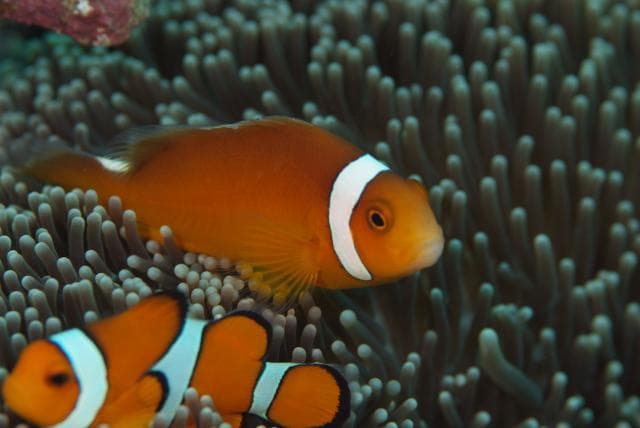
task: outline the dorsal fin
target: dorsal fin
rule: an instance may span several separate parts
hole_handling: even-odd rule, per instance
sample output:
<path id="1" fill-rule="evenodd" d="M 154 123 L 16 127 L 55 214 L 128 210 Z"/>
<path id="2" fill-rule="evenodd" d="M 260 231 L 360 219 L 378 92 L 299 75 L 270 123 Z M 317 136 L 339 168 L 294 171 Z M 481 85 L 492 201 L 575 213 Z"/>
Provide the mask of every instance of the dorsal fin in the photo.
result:
<path id="1" fill-rule="evenodd" d="M 108 152 L 100 154 L 107 158 L 125 161 L 130 166 L 128 171 L 134 171 L 139 168 L 148 160 L 158 153 L 165 149 L 168 144 L 177 140 L 181 134 L 197 128 L 177 126 L 148 125 L 143 127 L 130 129 L 119 134 L 109 143 Z"/>
<path id="2" fill-rule="evenodd" d="M 59 185 L 63 187 L 68 191 L 74 188 L 86 189 L 91 188 L 97 192 L 104 203 L 109 196 L 120 193 L 123 184 L 118 176 L 103 166 L 97 157 L 71 148 L 55 145 L 50 148 L 43 148 L 42 152 L 34 155 L 28 160 L 21 164 L 13 165 L 18 174 L 29 176 L 38 180 Z"/>
<path id="3" fill-rule="evenodd" d="M 184 325 L 187 309 L 185 298 L 178 292 L 161 292 L 145 299 L 133 307 L 120 314 L 96 323 L 87 328 L 88 332 L 94 339 L 105 357 L 108 370 L 109 395 L 117 395 L 125 388 L 137 381 L 154 363 L 160 359 L 178 335 Z"/>
<path id="4" fill-rule="evenodd" d="M 207 133 L 207 140 L 214 141 L 221 138 L 225 138 L 230 133 L 253 132 L 258 129 L 278 127 L 286 125 L 316 129 L 310 124 L 301 120 L 285 117 L 275 116 L 258 120 L 247 120 L 234 123 L 206 127 L 150 125 L 125 131 L 117 136 L 109 145 L 109 153 L 104 157 L 126 161 L 130 166 L 129 171 L 134 172 L 141 167 L 147 161 L 165 149 L 169 144 L 178 142 L 187 138 L 197 138 L 198 134 Z"/>

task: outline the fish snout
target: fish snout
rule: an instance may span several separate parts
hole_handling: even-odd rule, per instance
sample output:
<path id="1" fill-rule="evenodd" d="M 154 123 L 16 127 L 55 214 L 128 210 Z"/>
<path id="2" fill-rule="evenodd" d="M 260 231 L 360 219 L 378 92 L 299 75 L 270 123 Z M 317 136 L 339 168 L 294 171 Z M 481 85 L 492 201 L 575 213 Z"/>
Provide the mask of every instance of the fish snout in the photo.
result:
<path id="1" fill-rule="evenodd" d="M 424 268 L 429 267 L 433 265 L 437 262 L 441 255 L 443 251 L 444 245 L 444 238 L 441 233 L 440 234 L 427 240 L 426 241 L 418 257 L 418 263 Z"/>
<path id="2" fill-rule="evenodd" d="M 28 398 L 24 395 L 28 395 L 23 392 L 15 380 L 13 376 L 9 375 L 4 381 L 2 387 L 2 396 L 5 403 L 12 411 L 16 403 L 19 403 L 20 399 Z"/>

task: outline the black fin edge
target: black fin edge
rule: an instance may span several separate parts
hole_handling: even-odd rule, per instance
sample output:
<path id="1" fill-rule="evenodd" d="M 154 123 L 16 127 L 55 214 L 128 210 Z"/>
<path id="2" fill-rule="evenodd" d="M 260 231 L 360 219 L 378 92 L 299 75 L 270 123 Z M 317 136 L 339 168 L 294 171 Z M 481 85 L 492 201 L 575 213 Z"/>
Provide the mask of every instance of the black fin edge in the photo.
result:
<path id="1" fill-rule="evenodd" d="M 287 369 L 282 377 L 277 387 L 277 391 L 272 402 L 270 404 L 266 414 L 269 415 L 272 406 L 276 399 L 277 399 L 278 393 L 288 373 L 298 368 L 313 366 L 320 367 L 328 372 L 334 379 L 339 389 L 338 406 L 332 420 L 326 424 L 322 425 L 316 428 L 337 428 L 342 427 L 344 423 L 348 418 L 350 414 L 351 404 L 351 399 L 350 390 L 346 381 L 338 369 L 333 366 L 327 364 L 311 363 L 303 364 L 305 363 L 293 366 Z M 269 419 L 269 424 L 274 425 L 274 423 Z"/>
<path id="2" fill-rule="evenodd" d="M 341 427 L 348 418 L 350 414 L 351 406 L 351 396 L 349 387 L 347 381 L 336 367 L 325 364 L 318 364 L 329 372 L 337 383 L 340 392 L 338 400 L 338 407 L 336 412 L 332 421 L 327 424 L 323 425 L 323 428 L 336 428 Z"/>
<path id="3" fill-rule="evenodd" d="M 153 371 L 148 371 L 145 375 L 151 376 L 157 379 L 161 386 L 162 392 L 162 396 L 157 405 L 155 411 L 156 413 L 161 410 L 168 397 L 169 391 L 169 385 L 165 375 L 159 371 L 151 370 Z"/>

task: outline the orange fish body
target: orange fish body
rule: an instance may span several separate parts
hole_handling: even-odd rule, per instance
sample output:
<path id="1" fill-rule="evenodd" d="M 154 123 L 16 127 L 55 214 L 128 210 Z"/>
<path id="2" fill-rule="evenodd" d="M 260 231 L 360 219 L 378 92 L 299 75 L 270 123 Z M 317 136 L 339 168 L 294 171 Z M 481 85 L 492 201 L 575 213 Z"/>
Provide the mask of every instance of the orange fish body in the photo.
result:
<path id="1" fill-rule="evenodd" d="M 27 170 L 29 175 L 70 188 L 93 188 L 104 199 L 119 194 L 125 207 L 133 209 L 143 227 L 141 232 L 152 238 L 159 238 L 161 225 L 169 225 L 184 249 L 248 263 L 263 275 L 265 283 L 286 294 L 293 294 L 313 285 L 328 288 L 348 288 L 380 284 L 397 279 L 434 263 L 441 253 L 443 240 L 441 231 L 430 208 L 426 192 L 418 182 L 397 176 L 381 163 L 340 138 L 318 127 L 293 119 L 274 118 L 212 128 L 176 129 L 152 134 L 131 144 L 120 159 L 108 159 L 70 152 L 63 152 L 33 163 Z"/>
<path id="2" fill-rule="evenodd" d="M 185 318 L 186 306 L 178 295 L 158 294 L 147 299 L 124 313 L 91 325 L 86 330 L 72 329 L 32 343 L 22 353 L 16 365 L 3 384 L 3 399 L 13 411 L 34 424 L 62 428 L 107 424 L 112 428 L 128 428 L 147 427 L 152 419 L 159 414 L 171 421 L 188 385 L 192 386 L 202 395 L 210 395 L 220 415 L 235 427 L 239 427 L 248 413 L 285 427 L 339 426 L 349 413 L 349 390 L 341 375 L 330 366 L 319 364 L 272 363 L 265 361 L 271 333 L 270 325 L 255 313 L 237 312 L 212 322 Z"/>

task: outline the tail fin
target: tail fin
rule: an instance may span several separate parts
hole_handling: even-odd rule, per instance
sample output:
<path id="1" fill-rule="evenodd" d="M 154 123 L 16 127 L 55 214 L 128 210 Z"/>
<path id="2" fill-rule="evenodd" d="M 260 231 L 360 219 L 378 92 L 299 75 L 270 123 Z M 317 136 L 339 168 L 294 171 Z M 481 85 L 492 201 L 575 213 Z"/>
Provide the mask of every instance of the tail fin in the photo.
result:
<path id="1" fill-rule="evenodd" d="M 44 182 L 59 185 L 68 190 L 78 188 L 85 190 L 91 188 L 98 192 L 102 200 L 112 195 L 119 193 L 119 186 L 120 178 L 116 168 L 119 161 L 113 161 L 115 165 L 109 165 L 95 156 L 70 149 L 56 149 L 29 161 L 17 168 L 19 173 L 32 177 Z"/>
<path id="2" fill-rule="evenodd" d="M 350 392 L 346 382 L 340 373 L 334 368 L 328 365 L 314 364 L 294 365 L 286 364 L 289 366 L 282 377 L 272 401 L 266 413 L 267 418 L 281 426 L 296 428 L 309 427 L 339 427 L 347 419 L 350 409 Z M 267 363 L 265 374 L 271 371 L 272 366 L 284 366 L 284 363 Z"/>

